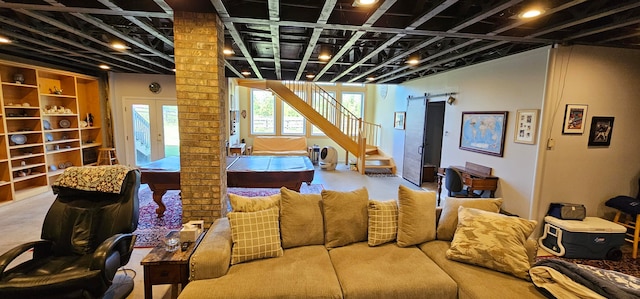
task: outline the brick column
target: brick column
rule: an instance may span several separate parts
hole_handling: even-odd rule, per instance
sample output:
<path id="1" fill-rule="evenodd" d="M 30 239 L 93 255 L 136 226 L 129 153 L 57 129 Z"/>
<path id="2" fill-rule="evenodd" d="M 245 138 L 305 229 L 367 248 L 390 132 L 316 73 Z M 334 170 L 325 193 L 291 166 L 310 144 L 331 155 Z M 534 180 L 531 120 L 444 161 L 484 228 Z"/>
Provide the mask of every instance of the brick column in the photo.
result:
<path id="1" fill-rule="evenodd" d="M 224 75 L 224 58 L 222 52 L 224 44 L 224 25 L 215 13 L 174 12 L 174 38 L 177 98 L 180 139 L 181 171 L 181 191 L 183 211 L 182 221 L 202 219 L 209 225 L 216 219 L 226 215 L 226 170 L 225 139 L 227 112 L 226 79 Z"/>

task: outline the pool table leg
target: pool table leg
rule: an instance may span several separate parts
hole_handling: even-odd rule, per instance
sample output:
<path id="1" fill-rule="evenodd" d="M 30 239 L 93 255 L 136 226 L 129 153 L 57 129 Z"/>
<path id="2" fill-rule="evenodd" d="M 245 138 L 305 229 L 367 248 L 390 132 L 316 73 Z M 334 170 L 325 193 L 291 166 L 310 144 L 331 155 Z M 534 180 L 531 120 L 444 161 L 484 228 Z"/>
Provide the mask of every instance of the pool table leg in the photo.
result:
<path id="1" fill-rule="evenodd" d="M 159 206 L 156 210 L 157 217 L 162 217 L 165 211 L 166 211 L 166 207 L 162 201 L 163 195 L 167 193 L 167 189 L 155 189 L 151 188 L 152 190 L 152 195 L 154 202 Z"/>

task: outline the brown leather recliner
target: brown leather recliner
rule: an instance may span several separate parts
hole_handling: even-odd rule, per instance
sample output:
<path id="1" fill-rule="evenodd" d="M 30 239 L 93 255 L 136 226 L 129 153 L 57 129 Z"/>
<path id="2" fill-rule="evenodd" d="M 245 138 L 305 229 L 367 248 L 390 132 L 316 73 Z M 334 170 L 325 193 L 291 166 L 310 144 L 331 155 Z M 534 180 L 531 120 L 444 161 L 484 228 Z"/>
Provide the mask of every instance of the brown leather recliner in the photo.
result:
<path id="1" fill-rule="evenodd" d="M 47 213 L 44 221 L 40 240 L 20 245 L 0 256 L 0 298 L 103 298 L 124 298 L 133 290 L 133 279 L 122 274 L 115 275 L 119 268 L 127 264 L 131 255 L 136 238 L 132 233 L 137 228 L 139 213 L 138 191 L 140 184 L 140 170 L 129 170 L 124 178 L 120 193 L 110 193 L 80 190 L 64 187 L 58 188 L 58 196 Z M 10 269 L 5 269 L 15 258 L 33 248 L 33 258 Z"/>

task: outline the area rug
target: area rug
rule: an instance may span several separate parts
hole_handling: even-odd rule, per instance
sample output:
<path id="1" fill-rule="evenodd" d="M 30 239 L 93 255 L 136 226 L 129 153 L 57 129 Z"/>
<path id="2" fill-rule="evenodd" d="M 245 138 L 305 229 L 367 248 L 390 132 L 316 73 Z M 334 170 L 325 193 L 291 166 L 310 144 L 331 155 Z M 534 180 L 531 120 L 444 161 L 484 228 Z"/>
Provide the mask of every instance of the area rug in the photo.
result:
<path id="1" fill-rule="evenodd" d="M 365 168 L 365 175 L 369 176 L 370 177 L 396 177 L 396 174 L 393 174 L 390 169 L 382 168 Z"/>
<path id="2" fill-rule="evenodd" d="M 179 191 L 175 190 L 167 191 L 163 198 L 163 202 L 167 208 L 162 217 L 157 217 L 156 212 L 157 204 L 153 201 L 151 192 L 147 185 L 143 184 L 140 188 L 139 193 L 139 209 L 140 213 L 139 217 L 138 228 L 134 233 L 137 237 L 134 247 L 139 248 L 147 248 L 157 246 L 161 241 L 170 231 L 179 230 L 182 226 L 182 206 L 180 198 Z M 244 188 L 228 187 L 228 193 L 251 197 L 272 195 L 280 192 L 280 189 L 274 188 Z M 299 193 L 312 194 L 319 194 L 323 189 L 322 184 L 303 184 Z"/>
<path id="3" fill-rule="evenodd" d="M 543 259 L 560 259 L 569 262 L 577 264 L 582 264 L 591 266 L 607 270 L 611 270 L 637 277 L 640 277 L 640 260 L 633 258 L 631 252 L 631 246 L 623 246 L 621 249 L 623 253 L 622 259 L 618 261 L 608 260 L 580 259 L 572 259 L 559 257 L 551 255 L 552 256 L 539 256 L 536 258 L 536 262 Z"/>

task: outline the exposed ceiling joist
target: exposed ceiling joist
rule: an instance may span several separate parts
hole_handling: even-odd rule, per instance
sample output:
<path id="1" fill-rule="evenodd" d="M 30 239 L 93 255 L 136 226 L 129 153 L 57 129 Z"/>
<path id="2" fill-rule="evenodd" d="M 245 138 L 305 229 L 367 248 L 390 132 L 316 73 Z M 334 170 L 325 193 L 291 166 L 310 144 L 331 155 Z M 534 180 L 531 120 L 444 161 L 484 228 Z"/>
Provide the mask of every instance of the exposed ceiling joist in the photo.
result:
<path id="1" fill-rule="evenodd" d="M 299 66 L 298 71 L 295 77 L 295 80 L 299 80 L 304 71 L 316 45 L 321 34 L 323 30 L 319 28 L 313 28 L 313 32 L 306 47 L 305 53 Z M 337 1 L 338 0 L 326 0 L 321 10 L 318 18 L 316 23 L 321 24 L 326 24 Z"/>

